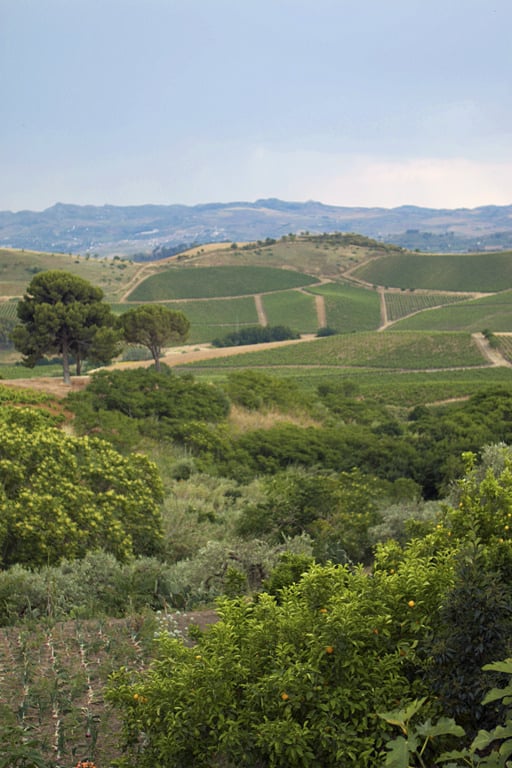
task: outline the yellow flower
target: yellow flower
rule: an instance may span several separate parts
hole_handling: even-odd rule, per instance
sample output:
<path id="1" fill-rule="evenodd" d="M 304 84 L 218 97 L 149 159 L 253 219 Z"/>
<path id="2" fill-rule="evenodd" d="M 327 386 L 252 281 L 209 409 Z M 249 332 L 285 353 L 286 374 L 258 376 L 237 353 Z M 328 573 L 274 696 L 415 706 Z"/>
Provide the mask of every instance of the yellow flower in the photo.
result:
<path id="1" fill-rule="evenodd" d="M 415 601 L 413 600 L 409 600 L 408 602 L 408 606 L 411 608 L 413 608 L 415 605 Z"/>
<path id="2" fill-rule="evenodd" d="M 325 652 L 328 654 L 332 654 L 334 651 L 334 650 L 333 646 L 326 646 L 325 648 Z"/>
<path id="3" fill-rule="evenodd" d="M 281 694 L 281 698 L 283 701 L 287 701 L 289 699 L 289 695 L 285 692 L 282 692 Z"/>
<path id="4" fill-rule="evenodd" d="M 325 614 L 327 613 L 327 609 L 325 608 L 320 608 L 319 611 L 320 613 Z"/>

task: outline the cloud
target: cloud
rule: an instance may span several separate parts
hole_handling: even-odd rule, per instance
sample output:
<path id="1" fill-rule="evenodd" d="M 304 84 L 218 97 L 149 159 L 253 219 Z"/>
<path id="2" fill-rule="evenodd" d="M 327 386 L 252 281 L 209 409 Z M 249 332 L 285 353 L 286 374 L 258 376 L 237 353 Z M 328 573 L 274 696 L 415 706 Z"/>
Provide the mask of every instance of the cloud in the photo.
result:
<path id="1" fill-rule="evenodd" d="M 390 207 L 407 204 L 438 208 L 477 207 L 483 205 L 503 205 L 512 204 L 512 161 L 501 163 L 469 160 L 462 158 L 433 158 L 386 159 L 358 158 L 349 163 L 350 168 L 341 174 L 334 174 L 324 187 L 323 198 L 325 202 L 343 205 L 357 205 Z"/>

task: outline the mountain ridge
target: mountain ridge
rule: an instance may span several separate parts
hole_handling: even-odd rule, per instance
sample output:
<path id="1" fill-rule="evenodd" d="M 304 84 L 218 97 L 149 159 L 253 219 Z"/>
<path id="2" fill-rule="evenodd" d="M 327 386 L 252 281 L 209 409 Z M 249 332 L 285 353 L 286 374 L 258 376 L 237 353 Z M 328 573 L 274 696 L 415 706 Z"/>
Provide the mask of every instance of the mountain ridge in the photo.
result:
<path id="1" fill-rule="evenodd" d="M 194 205 L 174 204 L 169 205 L 151 204 L 124 206 L 108 204 L 100 206 L 59 202 L 41 211 L 0 211 L 0 247 L 77 253 L 120 254 L 150 259 L 154 250 L 164 247 L 178 249 L 211 242 L 252 241 L 306 231 L 317 233 L 338 231 L 353 232 L 411 249 L 448 252 L 512 248 L 512 206 L 485 205 L 474 208 L 440 209 L 404 204 L 395 208 L 327 205 L 317 201 L 291 202 L 273 198 L 263 198 L 255 201 L 213 202 Z"/>

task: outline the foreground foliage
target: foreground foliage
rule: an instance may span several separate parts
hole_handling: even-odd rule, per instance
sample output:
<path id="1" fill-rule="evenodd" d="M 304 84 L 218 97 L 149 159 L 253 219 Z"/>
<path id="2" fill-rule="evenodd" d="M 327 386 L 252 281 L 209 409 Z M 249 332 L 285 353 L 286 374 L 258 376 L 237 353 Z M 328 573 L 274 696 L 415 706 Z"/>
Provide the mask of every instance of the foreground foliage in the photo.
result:
<path id="1" fill-rule="evenodd" d="M 73 438 L 48 425 L 43 415 L 29 409 L 3 408 L 0 419 L 0 466 L 1 470 L 0 505 L 2 512 L 0 526 L 0 561 L 4 567 L 14 563 L 25 563 L 35 566 L 54 563 L 64 558 L 83 557 L 89 550 L 103 547 L 123 560 L 134 554 L 152 554 L 157 551 L 161 538 L 160 504 L 162 500 L 162 487 L 156 468 L 145 456 L 135 454 L 124 458 L 106 443 L 94 438 Z"/>
<path id="2" fill-rule="evenodd" d="M 504 449 L 485 470 L 475 465 L 473 456 L 467 456 L 466 476 L 459 483 L 453 506 L 448 504 L 434 529 L 403 547 L 394 541 L 378 546 L 372 575 L 346 566 L 312 565 L 296 583 L 277 591 L 275 596 L 263 593 L 250 600 L 223 601 L 219 604 L 220 622 L 198 638 L 196 648 L 187 649 L 177 640 L 163 636 L 158 640 L 158 658 L 145 674 L 122 669 L 113 679 L 107 695 L 121 710 L 127 751 L 124 766 L 270 766 L 350 765 L 367 768 L 386 765 L 407 768 L 411 754 L 419 765 L 434 765 L 442 753 L 460 746 L 454 738 L 464 731 L 469 742 L 481 727 L 492 728 L 502 717 L 499 708 L 488 708 L 484 716 L 479 704 L 486 687 L 481 667 L 510 653 L 510 632 L 512 628 L 512 541 L 510 534 L 512 459 Z M 386 743 L 394 738 L 392 711 L 401 707 L 411 717 L 419 709 L 408 705 L 419 699 L 424 720 L 439 725 L 423 727 L 424 742 L 402 740 L 386 752 Z"/>

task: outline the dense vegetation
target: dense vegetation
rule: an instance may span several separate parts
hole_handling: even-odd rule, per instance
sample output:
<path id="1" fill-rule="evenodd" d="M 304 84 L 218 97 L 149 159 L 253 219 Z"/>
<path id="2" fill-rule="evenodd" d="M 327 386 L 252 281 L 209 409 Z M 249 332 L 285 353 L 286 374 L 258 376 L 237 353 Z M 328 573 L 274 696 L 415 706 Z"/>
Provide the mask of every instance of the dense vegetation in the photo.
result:
<path id="1" fill-rule="evenodd" d="M 212 345 L 219 348 L 233 346 L 248 345 L 276 341 L 293 340 L 299 338 L 299 334 L 286 326 L 251 326 L 225 335 L 212 341 Z"/>
<path id="2" fill-rule="evenodd" d="M 45 396 L 0 386 L 0 464 L 2 520 L 0 527 L 0 663 L 5 693 L 0 694 L 0 764 L 63 768 L 82 757 L 101 767 L 272 766 L 352 765 L 358 768 L 425 766 L 504 766 L 512 732 L 496 729 L 510 717 L 506 695 L 488 689 L 506 682 L 507 662 L 487 672 L 483 667 L 511 656 L 512 404 L 509 369 L 488 367 L 469 333 L 367 332 L 378 325 L 378 292 L 341 284 L 314 286 L 285 303 L 289 315 L 322 299 L 329 319 L 357 331 L 192 368 L 193 373 L 139 369 L 93 373 L 88 387 L 59 403 Z M 214 608 L 221 620 L 206 632 L 178 633 L 175 610 Z M 112 738 L 117 727 L 101 705 L 106 695 L 122 720 L 123 757 Z M 319 237 L 308 240 L 309 255 L 325 247 L 338 259 L 340 243 Z M 487 341 L 506 350 L 506 339 L 494 335 L 492 323 L 483 327 Z M 230 248 L 230 258 L 251 258 L 252 249 Z M 263 262 L 278 243 L 259 244 Z M 74 647 L 78 661 L 74 670 L 69 658 Z M 230 316 L 224 304 L 217 323 Z M 299 248 L 292 237 L 280 246 Z"/>

